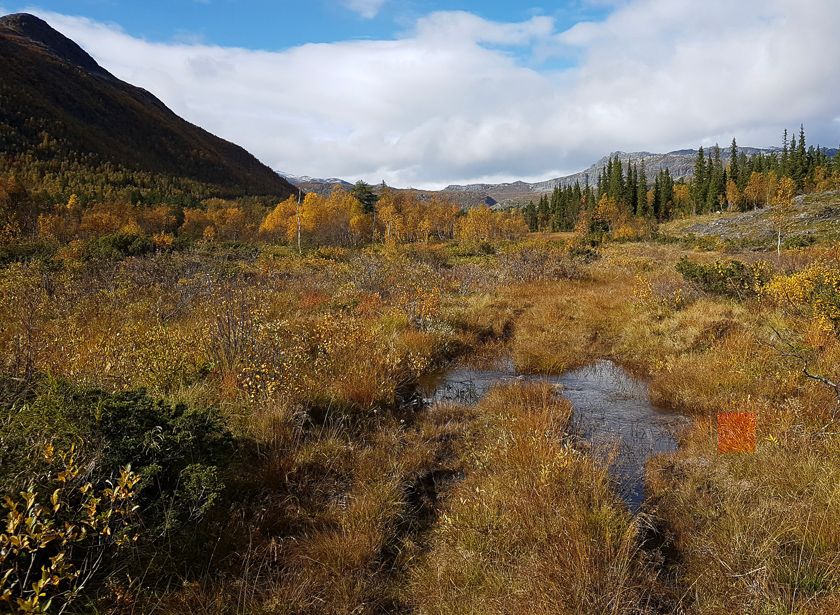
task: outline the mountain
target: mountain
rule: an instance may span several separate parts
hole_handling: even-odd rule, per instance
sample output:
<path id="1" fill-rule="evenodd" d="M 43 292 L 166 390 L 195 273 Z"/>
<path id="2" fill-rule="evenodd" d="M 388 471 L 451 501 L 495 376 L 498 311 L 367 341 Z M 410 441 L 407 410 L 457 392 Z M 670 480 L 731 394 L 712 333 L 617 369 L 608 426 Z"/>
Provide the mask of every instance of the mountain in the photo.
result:
<path id="1" fill-rule="evenodd" d="M 336 187 L 347 189 L 352 188 L 353 184 L 342 179 L 338 178 L 315 178 L 307 176 L 297 176 L 278 171 L 280 175 L 294 186 L 306 192 L 313 192 L 325 196 L 332 192 Z"/>
<path id="2" fill-rule="evenodd" d="M 62 175 L 57 184 L 66 184 L 68 172 L 94 177 L 101 172 L 115 172 L 128 187 L 138 190 L 165 192 L 170 189 L 190 192 L 194 195 L 232 197 L 250 195 L 283 198 L 297 191 L 293 186 L 241 147 L 217 137 L 179 117 L 148 91 L 121 81 L 102 67 L 78 45 L 35 16 L 27 14 L 13 14 L 0 19 L 0 165 L 37 180 Z"/>
<path id="3" fill-rule="evenodd" d="M 698 150 L 684 149 L 661 154 L 646 152 L 634 152 L 630 153 L 618 151 L 604 157 L 583 171 L 570 175 L 533 183 L 519 181 L 510 183 L 490 184 L 449 185 L 441 192 L 454 194 L 469 193 L 492 197 L 502 206 L 525 202 L 544 193 L 553 191 L 555 187 L 570 186 L 577 182 L 584 186 L 588 183 L 595 185 L 599 174 L 606 165 L 609 159 L 617 156 L 625 165 L 629 161 L 640 165 L 644 161 L 648 178 L 652 180 L 655 174 L 666 168 L 674 179 L 687 179 L 693 176 L 694 165 Z M 781 151 L 777 148 L 762 149 L 749 147 L 740 147 L 739 151 L 751 156 L 760 153 L 766 154 Z M 729 159 L 729 150 L 721 148 L 721 157 L 724 163 Z"/>
<path id="4" fill-rule="evenodd" d="M 652 181 L 654 177 L 660 170 L 667 169 L 675 180 L 692 178 L 697 151 L 693 149 L 683 149 L 665 153 L 637 152 L 630 153 L 617 151 L 603 157 L 585 170 L 565 176 L 532 183 L 521 181 L 493 184 L 486 183 L 448 186 L 438 192 L 425 190 L 403 189 L 414 193 L 421 199 L 428 199 L 438 193 L 466 208 L 485 204 L 498 209 L 525 204 L 530 200 L 536 200 L 541 195 L 553 191 L 555 187 L 573 186 L 577 181 L 582 186 L 596 184 L 598 176 L 606 166 L 609 159 L 618 156 L 624 165 L 630 162 L 640 165 L 644 162 L 648 178 Z M 288 180 L 304 190 L 326 195 L 337 187 L 350 188 L 353 184 L 338 178 L 322 179 L 285 175 Z M 780 153 L 780 148 L 739 147 L 739 152 L 751 156 L 761 153 L 765 154 Z M 721 158 L 725 164 L 730 158 L 729 148 L 721 148 Z M 839 150 L 827 148 L 828 155 L 833 156 Z"/>
<path id="5" fill-rule="evenodd" d="M 443 195 L 463 209 L 483 205 L 487 205 L 492 207 L 497 205 L 496 200 L 480 192 L 460 191 L 445 192 L 443 191 L 423 190 L 412 188 L 399 188 L 388 186 L 390 190 L 400 193 L 411 194 L 420 201 L 428 201 L 436 196 Z M 304 191 L 318 194 L 326 197 L 336 189 L 347 190 L 352 189 L 354 184 L 339 178 L 315 178 L 307 176 L 295 176 L 287 173 L 279 172 L 287 180 Z M 382 192 L 382 184 L 377 184 L 372 186 L 373 191 L 378 194 Z"/>

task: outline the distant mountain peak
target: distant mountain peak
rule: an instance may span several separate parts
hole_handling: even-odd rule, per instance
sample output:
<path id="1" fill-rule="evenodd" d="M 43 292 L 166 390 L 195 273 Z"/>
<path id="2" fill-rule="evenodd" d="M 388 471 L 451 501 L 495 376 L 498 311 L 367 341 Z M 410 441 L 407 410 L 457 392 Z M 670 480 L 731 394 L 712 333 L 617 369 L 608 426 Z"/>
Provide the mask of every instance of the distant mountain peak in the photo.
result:
<path id="1" fill-rule="evenodd" d="M 86 52 L 76 43 L 53 28 L 45 21 L 38 17 L 27 13 L 16 13 L 0 18 L 0 27 L 10 30 L 19 36 L 36 44 L 57 58 L 91 72 L 110 77 L 112 76 L 104 69 Z"/>
<path id="2" fill-rule="evenodd" d="M 698 149 L 682 149 L 666 153 L 614 151 L 578 173 L 532 183 L 519 181 L 495 184 L 450 185 L 445 188 L 444 192 L 455 194 L 485 195 L 497 200 L 501 206 L 520 204 L 560 187 L 573 186 L 576 182 L 582 187 L 595 184 L 598 176 L 609 163 L 617 157 L 623 166 L 631 163 L 645 166 L 648 179 L 652 180 L 656 173 L 666 169 L 675 180 L 687 179 L 693 176 Z M 744 147 L 739 146 L 738 151 L 749 156 L 761 153 L 768 154 L 781 151 L 776 147 L 766 148 Z M 730 159 L 730 148 L 721 146 L 720 151 L 721 160 L 725 162 Z M 715 149 L 704 148 L 708 156 Z M 832 156 L 835 150 L 828 149 L 828 153 Z"/>

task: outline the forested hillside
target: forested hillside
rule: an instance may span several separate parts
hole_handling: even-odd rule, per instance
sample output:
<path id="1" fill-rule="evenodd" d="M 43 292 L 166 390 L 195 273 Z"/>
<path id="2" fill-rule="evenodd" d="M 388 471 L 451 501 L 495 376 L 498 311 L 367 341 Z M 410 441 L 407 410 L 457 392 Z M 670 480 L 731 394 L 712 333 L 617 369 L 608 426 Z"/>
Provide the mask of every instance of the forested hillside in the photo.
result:
<path id="1" fill-rule="evenodd" d="M 0 18 L 0 163 L 0 174 L 13 174 L 41 199 L 67 200 L 70 195 L 154 203 L 179 195 L 185 198 L 230 197 L 265 194 L 281 200 L 296 190 L 245 150 L 179 118 L 152 94 L 116 79 L 73 42 L 33 15 L 19 14 Z"/>
<path id="2" fill-rule="evenodd" d="M 706 152 L 702 146 L 697 150 L 692 177 L 675 180 L 666 168 L 650 177 L 643 160 L 640 164 L 622 161 L 618 156 L 610 158 L 600 171 L 593 186 L 576 184 L 555 188 L 553 192 L 524 207 L 523 212 L 531 230 L 571 231 L 577 223 L 586 223 L 610 233 L 618 233 L 625 238 L 650 232 L 650 224 L 687 216 L 719 211 L 745 211 L 782 202 L 788 206 L 796 194 L 834 190 L 840 187 L 840 154 L 829 155 L 829 150 L 807 145 L 804 125 L 799 132 L 799 138 L 788 139 L 788 131 L 784 131 L 783 144 L 778 152 L 748 154 L 739 150 L 734 138 L 725 160 L 718 146 Z"/>

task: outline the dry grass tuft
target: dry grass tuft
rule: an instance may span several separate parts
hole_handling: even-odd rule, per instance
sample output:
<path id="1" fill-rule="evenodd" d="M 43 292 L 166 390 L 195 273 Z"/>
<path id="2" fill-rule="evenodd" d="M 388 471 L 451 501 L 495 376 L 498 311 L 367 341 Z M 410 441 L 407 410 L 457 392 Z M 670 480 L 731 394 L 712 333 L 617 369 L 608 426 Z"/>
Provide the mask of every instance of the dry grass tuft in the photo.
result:
<path id="1" fill-rule="evenodd" d="M 565 431 L 570 415 L 570 406 L 547 385 L 517 385 L 493 390 L 479 406 L 482 428 L 466 455 L 467 477 L 449 493 L 442 515 L 431 536 L 429 551 L 414 571 L 409 586 L 410 602 L 418 613 L 450 614 L 461 613 L 645 613 L 645 602 L 653 579 L 638 549 L 638 527 L 612 493 L 603 471 L 570 446 Z"/>

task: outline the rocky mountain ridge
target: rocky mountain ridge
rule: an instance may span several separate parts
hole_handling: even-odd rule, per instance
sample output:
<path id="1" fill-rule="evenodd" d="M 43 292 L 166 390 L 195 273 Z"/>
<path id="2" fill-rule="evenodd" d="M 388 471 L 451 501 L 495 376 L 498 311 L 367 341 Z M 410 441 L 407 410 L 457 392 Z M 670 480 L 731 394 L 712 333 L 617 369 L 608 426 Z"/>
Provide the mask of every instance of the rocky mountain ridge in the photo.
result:
<path id="1" fill-rule="evenodd" d="M 648 177 L 652 177 L 662 169 L 667 169 L 676 180 L 692 177 L 697 150 L 684 149 L 666 153 L 636 152 L 628 152 L 616 151 L 604 157 L 586 169 L 580 172 L 539 182 L 530 183 L 520 181 L 508 183 L 492 184 L 450 185 L 443 190 L 451 192 L 481 192 L 493 195 L 508 193 L 520 194 L 530 192 L 538 194 L 551 191 L 556 187 L 570 186 L 577 182 L 584 187 L 587 183 L 594 184 L 597 180 L 598 175 L 607 164 L 609 159 L 618 156 L 624 165 L 628 162 L 640 164 L 644 162 Z M 780 151 L 779 148 L 767 148 L 739 147 L 739 151 L 751 156 L 761 152 L 766 154 Z M 729 149 L 721 148 L 721 157 L 724 162 L 728 161 L 730 154 Z"/>
<path id="2" fill-rule="evenodd" d="M 518 181 L 498 184 L 482 183 L 462 185 L 454 184 L 437 191 L 466 206 L 488 204 L 497 208 L 525 203 L 553 190 L 557 187 L 572 186 L 577 182 L 582 186 L 595 184 L 598 176 L 611 158 L 619 157 L 623 164 L 630 162 L 639 165 L 644 163 L 647 175 L 650 180 L 661 170 L 667 169 L 675 180 L 692 178 L 697 154 L 697 149 L 683 149 L 664 153 L 617 151 L 603 157 L 586 169 L 577 173 L 538 182 Z M 304 190 L 327 194 L 337 186 L 349 188 L 352 183 L 337 178 L 323 179 L 283 175 L 291 182 Z M 739 152 L 751 156 L 761 153 L 765 154 L 780 153 L 782 148 L 738 147 Z M 726 165 L 730 157 L 729 148 L 721 148 L 721 158 Z M 711 154 L 711 149 L 705 149 L 707 155 Z M 424 193 L 432 193 L 435 191 L 420 191 Z M 837 150 L 828 150 L 831 155 Z"/>

